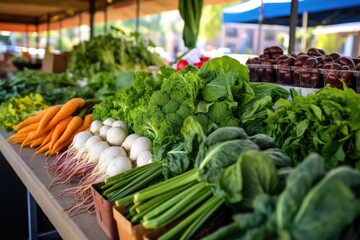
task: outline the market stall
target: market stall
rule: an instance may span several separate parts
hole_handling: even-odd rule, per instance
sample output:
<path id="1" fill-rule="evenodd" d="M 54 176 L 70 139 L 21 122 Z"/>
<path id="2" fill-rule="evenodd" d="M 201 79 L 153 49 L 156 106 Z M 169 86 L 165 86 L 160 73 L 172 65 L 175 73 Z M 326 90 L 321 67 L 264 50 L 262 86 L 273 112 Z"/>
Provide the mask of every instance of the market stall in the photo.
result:
<path id="1" fill-rule="evenodd" d="M 237 238 L 258 239 L 355 239 L 360 237 L 360 126 L 359 122 L 360 82 L 360 59 L 343 56 L 317 48 L 310 48 L 306 54 L 287 54 L 279 45 L 265 48 L 262 54 L 250 59 L 244 64 L 228 56 L 210 58 L 195 51 L 202 5 L 197 1 L 180 0 L 180 13 L 185 21 L 183 34 L 185 45 L 191 50 L 173 65 L 165 65 L 149 47 L 150 43 L 141 40 L 138 33 L 127 35 L 119 29 L 112 35 L 101 36 L 82 43 L 73 50 L 67 72 L 63 74 L 46 74 L 28 70 L 21 72 L 1 86 L 4 93 L 0 126 L 8 131 L 0 131 L 1 150 L 12 167 L 53 224 L 63 239 L 157 239 L 161 240 L 184 239 L 233 239 Z"/>

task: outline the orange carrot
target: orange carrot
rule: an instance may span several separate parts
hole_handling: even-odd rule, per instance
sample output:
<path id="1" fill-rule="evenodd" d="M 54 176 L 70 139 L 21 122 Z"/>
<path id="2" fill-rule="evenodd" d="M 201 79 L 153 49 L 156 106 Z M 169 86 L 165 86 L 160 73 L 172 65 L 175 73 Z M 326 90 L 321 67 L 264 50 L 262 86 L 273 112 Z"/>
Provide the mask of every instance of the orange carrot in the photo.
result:
<path id="1" fill-rule="evenodd" d="M 93 117 L 92 113 L 88 114 L 84 117 L 83 125 L 79 128 L 77 132 L 80 132 L 85 130 L 90 127 L 90 126 L 92 122 Z"/>
<path id="2" fill-rule="evenodd" d="M 19 129 L 17 133 L 24 133 L 37 130 L 37 128 L 39 124 L 39 122 L 34 122 L 36 123 L 32 123 L 28 125 L 27 125 L 24 127 L 20 129 Z"/>
<path id="3" fill-rule="evenodd" d="M 51 120 L 50 120 L 45 128 L 47 130 L 51 129 L 53 127 L 62 120 L 70 116 L 77 110 L 83 106 L 84 106 L 85 102 L 85 100 L 81 98 L 74 98 L 63 104 L 61 108 Z"/>
<path id="4" fill-rule="evenodd" d="M 33 123 L 40 122 L 41 119 L 50 108 L 50 107 L 47 108 L 41 111 L 36 115 L 30 117 L 26 119 L 20 123 L 15 127 L 15 131 L 17 131 L 22 128 Z"/>
<path id="5" fill-rule="evenodd" d="M 37 155 L 44 152 L 48 151 L 50 142 L 46 143 L 48 144 L 43 145 L 43 146 L 38 148 L 37 151 L 33 154 L 33 158 L 36 154 Z"/>
<path id="6" fill-rule="evenodd" d="M 64 132 L 66 128 L 72 119 L 74 117 L 70 116 L 61 121 L 55 126 L 54 131 L 51 137 L 49 148 L 49 149 L 53 149 L 54 144 L 55 144 Z"/>
<path id="7" fill-rule="evenodd" d="M 83 124 L 83 122 L 82 118 L 78 116 L 74 116 L 68 124 L 65 130 L 60 137 L 56 142 L 51 148 L 56 149 L 70 138 Z"/>
<path id="8" fill-rule="evenodd" d="M 53 105 L 55 106 L 51 106 L 50 108 L 44 115 L 41 119 L 39 123 L 38 127 L 36 131 L 36 133 L 40 133 L 44 128 L 48 126 L 49 121 L 53 119 L 55 115 L 59 112 L 62 107 L 62 105 Z"/>
<path id="9" fill-rule="evenodd" d="M 50 142 L 52 135 L 54 131 L 54 128 L 52 128 L 46 136 L 46 137 L 43 141 L 40 146 L 41 147 Z"/>
<path id="10" fill-rule="evenodd" d="M 73 136 L 67 139 L 66 142 L 62 143 L 61 145 L 56 148 L 53 149 L 51 153 L 51 155 L 55 154 L 57 155 L 64 149 L 69 146 L 72 142 L 73 138 L 75 134 L 73 134 Z"/>
<path id="11" fill-rule="evenodd" d="M 40 136 L 40 137 L 32 141 L 31 141 L 29 146 L 32 148 L 40 146 L 41 144 L 47 136 L 48 135 L 43 135 L 45 136 Z"/>
<path id="12" fill-rule="evenodd" d="M 15 140 L 18 144 L 20 139 L 22 143 L 23 140 L 25 140 L 29 133 L 27 132 L 25 133 L 17 133 L 7 138 L 6 141 L 9 142 L 16 143 L 14 142 Z"/>
<path id="13" fill-rule="evenodd" d="M 31 131 L 26 138 L 22 143 L 21 148 L 20 146 L 20 150 L 24 147 L 29 146 L 30 142 L 42 136 L 44 136 L 48 134 L 50 132 L 46 131 L 46 132 L 44 131 L 39 134 L 36 133 L 36 131 Z"/>

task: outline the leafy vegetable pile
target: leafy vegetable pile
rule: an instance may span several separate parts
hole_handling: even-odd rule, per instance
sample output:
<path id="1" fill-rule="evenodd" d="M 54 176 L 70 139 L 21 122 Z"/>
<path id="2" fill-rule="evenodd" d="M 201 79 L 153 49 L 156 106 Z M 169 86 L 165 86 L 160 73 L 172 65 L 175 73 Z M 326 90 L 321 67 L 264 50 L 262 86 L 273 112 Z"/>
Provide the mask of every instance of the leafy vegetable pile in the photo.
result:
<path id="1" fill-rule="evenodd" d="M 89 88 L 81 88 L 74 79 L 69 76 L 68 74 L 64 73 L 59 74 L 47 73 L 36 70 L 25 69 L 19 72 L 8 80 L 0 82 L 0 103 L 14 97 L 23 97 L 31 93 L 37 93 L 41 95 L 47 103 L 52 105 L 61 104 L 75 97 L 92 98 L 93 94 Z"/>
<path id="2" fill-rule="evenodd" d="M 39 94 L 34 94 L 30 93 L 30 94 L 23 97 L 15 97 L 11 98 L 6 101 L 2 102 L 0 106 L 0 128 L 4 129 L 8 131 L 13 131 L 18 124 L 26 119 L 31 116 L 37 114 L 37 112 L 42 110 L 48 107 L 47 103 L 44 101 L 43 97 Z"/>
<path id="3" fill-rule="evenodd" d="M 280 97 L 288 97 L 286 90 L 281 91 L 279 86 L 274 85 L 267 90 L 258 86 L 255 93 L 249 82 L 248 69 L 236 60 L 225 56 L 220 58 L 216 58 L 205 63 L 199 71 L 194 66 L 188 66 L 181 71 L 166 67 L 161 68 L 155 79 L 151 74 L 139 71 L 135 73 L 134 80 L 132 86 L 122 88 L 114 95 L 104 99 L 102 103 L 95 107 L 94 114 L 94 119 L 103 120 L 110 117 L 126 121 L 136 133 L 149 137 L 154 142 L 155 150 L 167 142 L 176 143 L 183 140 L 180 130 L 186 117 L 193 116 L 202 126 L 206 134 L 220 127 L 227 126 L 241 126 L 241 113 L 247 113 L 247 118 L 243 121 L 253 128 L 253 133 L 257 127 L 255 117 L 263 113 L 262 120 L 267 116 L 263 114 Z M 258 101 L 264 101 L 265 98 L 265 104 L 259 105 Z M 255 112 L 249 109 L 256 107 Z M 264 96 L 270 92 L 272 96 Z"/>
<path id="4" fill-rule="evenodd" d="M 326 86 L 314 94 L 306 96 L 302 96 L 298 95 L 294 96 L 290 102 L 282 98 L 276 102 L 276 111 L 268 111 L 267 126 L 267 133 L 275 139 L 289 155 L 290 157 L 298 163 L 311 152 L 317 152 L 324 158 L 327 168 L 333 168 L 340 165 L 349 165 L 360 169 L 360 103 L 360 95 L 355 93 L 353 90 L 344 86 L 344 90 L 339 89 Z"/>
<path id="5" fill-rule="evenodd" d="M 140 70 L 145 69 L 149 66 L 160 66 L 164 64 L 159 55 L 149 50 L 149 47 L 155 47 L 155 45 L 150 41 L 143 40 L 139 34 L 140 33 L 132 32 L 128 34 L 118 29 L 114 28 L 112 34 L 97 36 L 89 41 L 82 42 L 73 48 L 68 66 L 68 71 L 72 73 L 76 78 L 81 79 L 85 77 L 89 78 L 96 73 L 101 72 L 117 72 L 123 70 Z"/>
<path id="6" fill-rule="evenodd" d="M 296 240 L 305 239 L 357 239 L 360 235 L 359 228 L 360 224 L 360 172 L 350 168 L 342 166 L 327 172 L 325 170 L 325 165 L 323 159 L 317 154 L 313 153 L 306 158 L 302 163 L 291 172 L 286 181 L 286 186 L 279 196 L 270 196 L 266 194 L 260 194 L 256 196 L 253 202 L 254 210 L 250 212 L 237 214 L 233 216 L 234 222 L 205 238 L 206 240 L 221 239 L 262 239 L 266 240 L 277 239 L 292 239 Z"/>

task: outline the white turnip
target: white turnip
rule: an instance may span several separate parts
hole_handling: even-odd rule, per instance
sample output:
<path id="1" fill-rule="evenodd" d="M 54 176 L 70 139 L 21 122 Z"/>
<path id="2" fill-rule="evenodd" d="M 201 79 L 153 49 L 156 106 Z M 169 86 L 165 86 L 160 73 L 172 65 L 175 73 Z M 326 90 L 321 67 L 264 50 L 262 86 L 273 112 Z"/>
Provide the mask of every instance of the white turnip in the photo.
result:
<path id="1" fill-rule="evenodd" d="M 148 164 L 152 159 L 152 155 L 151 151 L 145 151 L 141 152 L 137 158 L 136 163 L 137 166 L 142 166 Z"/>
<path id="2" fill-rule="evenodd" d="M 114 127 L 120 127 L 127 131 L 128 130 L 127 123 L 123 121 L 119 120 L 117 120 L 113 122 L 111 126 Z"/>
<path id="3" fill-rule="evenodd" d="M 145 151 L 151 151 L 152 143 L 150 139 L 146 137 L 139 137 L 132 143 L 130 151 L 130 159 L 134 161 L 136 161 L 139 154 Z"/>
<path id="4" fill-rule="evenodd" d="M 101 121 L 97 120 L 96 120 L 92 122 L 90 126 L 90 132 L 94 134 L 99 134 L 100 129 L 103 125 L 103 123 Z"/>
<path id="5" fill-rule="evenodd" d="M 108 125 L 105 125 L 101 127 L 99 133 L 99 134 L 103 140 L 106 140 L 106 135 L 107 131 L 112 127 Z"/>
<path id="6" fill-rule="evenodd" d="M 138 138 L 141 137 L 138 134 L 134 133 L 129 135 L 128 135 L 122 144 L 122 147 L 128 152 L 130 151 L 132 143 Z"/>
<path id="7" fill-rule="evenodd" d="M 126 139 L 127 135 L 127 133 L 123 128 L 119 127 L 112 127 L 107 131 L 106 136 L 106 140 L 109 144 L 119 146 L 121 146 L 125 139 Z"/>
<path id="8" fill-rule="evenodd" d="M 119 146 L 111 146 L 106 149 L 101 153 L 98 164 L 97 169 L 102 172 L 105 172 L 107 166 L 113 159 L 117 157 L 124 156 L 126 157 L 127 155 L 126 151 L 121 147 Z"/>
<path id="9" fill-rule="evenodd" d="M 132 164 L 129 158 L 127 157 L 116 157 L 118 158 L 114 158 L 108 165 L 106 169 L 106 174 L 110 177 L 120 173 L 123 172 L 130 170 L 132 168 Z"/>
<path id="10" fill-rule="evenodd" d="M 110 118 L 105 119 L 103 122 L 104 125 L 109 125 L 110 127 L 113 123 L 114 121 L 115 123 L 116 119 L 110 117 Z"/>

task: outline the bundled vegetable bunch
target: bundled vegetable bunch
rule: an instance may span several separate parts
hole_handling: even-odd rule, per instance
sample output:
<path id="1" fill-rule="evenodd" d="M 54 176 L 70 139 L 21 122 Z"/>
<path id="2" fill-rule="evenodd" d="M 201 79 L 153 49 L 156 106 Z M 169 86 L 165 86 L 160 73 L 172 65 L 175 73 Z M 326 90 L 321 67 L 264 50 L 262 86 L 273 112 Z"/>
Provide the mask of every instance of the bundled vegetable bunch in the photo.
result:
<path id="1" fill-rule="evenodd" d="M 55 177 L 49 187 L 59 184 L 66 184 L 75 180 L 79 181 L 77 186 L 66 189 L 61 195 L 70 195 L 74 197 L 74 201 L 72 205 L 69 209 L 69 214 L 77 214 L 87 210 L 93 210 L 94 206 L 91 196 L 91 186 L 96 183 L 120 173 L 128 171 L 134 167 L 141 166 L 151 163 L 152 159 L 151 149 L 152 145 L 151 141 L 147 138 L 134 134 L 128 134 L 127 124 L 123 121 L 108 118 L 102 122 L 98 120 L 92 122 L 89 130 L 80 132 L 76 134 L 68 150 L 60 155 L 49 165 L 48 170 Z"/>
<path id="2" fill-rule="evenodd" d="M 326 168 L 333 168 L 342 165 L 348 165 L 360 169 L 360 125 L 359 121 L 360 117 L 360 95 L 355 92 L 344 84 L 344 90 L 327 86 L 312 95 L 304 96 L 297 95 L 294 91 L 292 101 L 288 101 L 284 99 L 279 99 L 276 103 L 276 110 L 272 111 L 269 108 L 266 129 L 268 134 L 276 139 L 276 140 L 289 155 L 294 160 L 298 163 L 311 152 L 316 152 L 325 158 Z"/>
<path id="3" fill-rule="evenodd" d="M 98 72 L 115 72 L 123 70 L 143 70 L 150 66 L 162 66 L 164 63 L 158 54 L 149 50 L 150 47 L 155 47 L 155 45 L 150 41 L 145 40 L 136 32 L 125 33 L 119 29 L 112 27 L 112 33 L 110 34 L 98 36 L 88 41 L 84 41 L 73 48 L 67 70 L 79 79 L 86 77 L 88 78 Z"/>
<path id="4" fill-rule="evenodd" d="M 267 194 L 263 194 L 256 196 L 253 202 L 253 210 L 236 214 L 233 217 L 233 223 L 226 226 L 204 239 L 208 240 L 223 239 L 262 239 L 266 240 L 277 239 L 293 239 L 295 240 L 306 239 L 314 240 L 319 239 L 335 239 L 333 240 L 359 239 L 360 235 L 359 229 L 360 225 L 360 174 L 357 170 L 343 166 L 326 172 L 324 161 L 318 154 L 314 153 L 310 155 L 290 173 L 286 180 L 286 186 L 278 196 L 270 196 Z"/>
<path id="5" fill-rule="evenodd" d="M 64 104 L 51 106 L 43 110 L 36 115 L 28 118 L 17 125 L 15 129 L 18 132 L 10 137 L 6 140 L 16 144 L 21 144 L 21 148 L 26 147 L 38 148 L 35 154 L 46 152 L 46 156 L 57 154 L 71 144 L 71 142 L 76 133 L 89 128 L 92 120 L 92 114 L 88 113 L 92 107 L 96 102 L 90 100 L 86 101 L 81 98 L 73 98 Z"/>
<path id="6" fill-rule="evenodd" d="M 48 107 L 48 105 L 40 94 L 35 94 L 31 93 L 23 97 L 14 97 L 7 100 L 1 103 L 0 108 L 0 128 L 4 129 L 8 131 L 13 131 L 19 123 L 23 121 L 31 116 L 36 114 L 40 111 Z"/>

